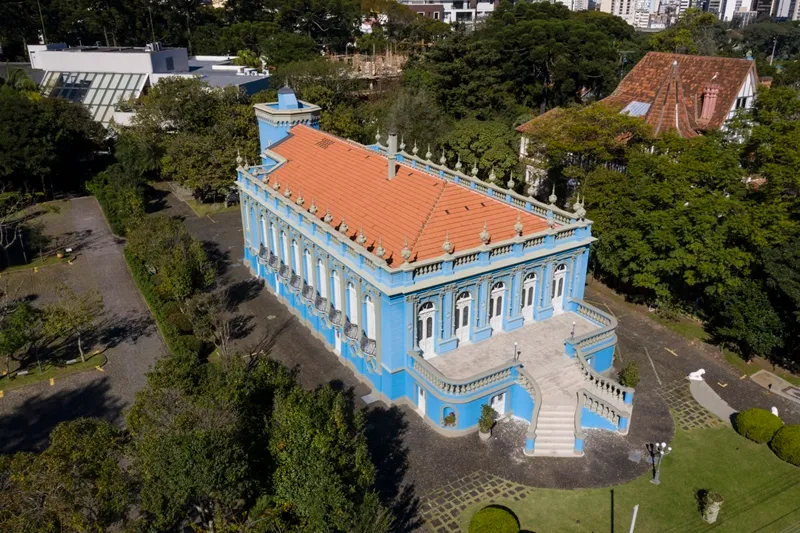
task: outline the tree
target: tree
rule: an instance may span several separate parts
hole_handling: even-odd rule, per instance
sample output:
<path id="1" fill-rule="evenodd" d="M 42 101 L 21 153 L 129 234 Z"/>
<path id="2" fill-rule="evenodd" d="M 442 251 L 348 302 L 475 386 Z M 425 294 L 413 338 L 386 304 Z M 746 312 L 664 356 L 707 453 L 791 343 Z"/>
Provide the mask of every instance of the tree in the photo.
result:
<path id="1" fill-rule="evenodd" d="M 79 295 L 66 285 L 62 285 L 56 289 L 58 300 L 46 306 L 43 311 L 44 319 L 44 333 L 53 338 L 76 339 L 79 353 L 82 362 L 86 361 L 82 342 L 94 329 L 96 319 L 103 313 L 103 299 L 98 291 L 88 291 Z"/>
<path id="2" fill-rule="evenodd" d="M 225 298 L 220 293 L 200 293 L 191 298 L 186 305 L 186 313 L 192 323 L 194 334 L 202 340 L 213 344 L 221 356 L 226 357 L 230 354 L 230 344 L 233 332 L 233 320 L 228 315 Z"/>
<path id="3" fill-rule="evenodd" d="M 458 122 L 441 140 L 441 145 L 445 152 L 447 158 L 452 168 L 459 159 L 464 166 L 464 171 L 468 173 L 472 166 L 476 165 L 479 170 L 478 176 L 485 180 L 490 180 L 493 174 L 497 183 L 504 185 L 518 164 L 518 157 L 514 130 L 503 122 L 495 121 L 481 121 L 474 119 L 467 119 Z"/>
<path id="4" fill-rule="evenodd" d="M 192 78 L 175 78 L 162 81 L 141 99 L 141 107 L 133 121 L 132 134 L 151 151 L 160 155 L 159 165 L 162 176 L 174 180 L 192 190 L 200 201 L 213 201 L 225 196 L 233 184 L 235 159 L 238 153 L 251 160 L 257 157 L 259 148 L 256 122 L 245 96 L 237 88 L 210 89 L 205 82 Z"/>
<path id="5" fill-rule="evenodd" d="M 127 248 L 135 257 L 155 273 L 158 281 L 157 290 L 165 298 L 176 301 L 182 307 L 189 298 L 199 290 L 207 289 L 213 282 L 215 274 L 214 264 L 210 261 L 202 243 L 190 236 L 182 222 L 165 216 L 153 216 L 145 219 L 129 234 Z"/>
<path id="6" fill-rule="evenodd" d="M 75 421 L 61 423 L 52 432 L 48 448 L 40 454 L 24 453 L 0 457 L 0 529 L 10 532 L 47 531 L 101 532 L 114 525 L 125 522 L 132 499 L 130 476 L 121 465 L 125 448 L 125 435 L 107 422 L 94 419 L 79 419 Z"/>
<path id="7" fill-rule="evenodd" d="M 765 285 L 761 281 L 742 280 L 742 282 L 719 296 L 719 309 L 712 322 L 714 333 L 722 340 L 735 343 L 747 359 L 756 356 L 769 356 L 774 350 L 782 345 L 783 327 L 781 318 L 771 304 Z"/>
<path id="8" fill-rule="evenodd" d="M 3 374 L 7 375 L 10 371 L 10 362 L 12 358 L 32 341 L 36 327 L 40 319 L 39 313 L 26 301 L 13 301 L 4 303 L 0 311 L 0 353 L 5 359 L 5 370 Z"/>
<path id="9" fill-rule="evenodd" d="M 677 24 L 663 31 L 653 34 L 648 41 L 649 50 L 673 53 L 679 53 L 708 56 L 716 55 L 723 43 L 725 35 L 725 29 L 716 16 L 711 13 L 702 11 L 696 8 L 690 8 L 679 19 Z"/>
<path id="10" fill-rule="evenodd" d="M 296 387 L 285 397 L 276 402 L 270 426 L 270 450 L 274 457 L 275 469 L 273 476 L 276 503 L 292 509 L 292 513 L 299 519 L 302 530 L 326 532 L 349 532 L 359 519 L 358 513 L 367 498 L 375 479 L 375 470 L 370 460 L 365 436 L 363 415 L 352 407 L 352 399 L 326 386 L 312 393 Z M 374 529 L 375 533 L 389 529 Z"/>

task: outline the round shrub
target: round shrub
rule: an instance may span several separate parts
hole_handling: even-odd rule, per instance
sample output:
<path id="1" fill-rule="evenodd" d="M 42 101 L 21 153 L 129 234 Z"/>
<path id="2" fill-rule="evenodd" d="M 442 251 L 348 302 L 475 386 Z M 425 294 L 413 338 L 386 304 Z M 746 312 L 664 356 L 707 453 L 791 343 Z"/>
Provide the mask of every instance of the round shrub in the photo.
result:
<path id="1" fill-rule="evenodd" d="M 622 385 L 628 387 L 636 387 L 640 381 L 640 375 L 638 363 L 637 361 L 631 361 L 619 372 L 619 380 Z"/>
<path id="2" fill-rule="evenodd" d="M 751 408 L 740 412 L 736 415 L 735 422 L 736 431 L 743 436 L 758 443 L 765 443 L 771 440 L 778 430 L 783 426 L 783 422 L 776 416 L 769 411 L 758 408 Z"/>
<path id="3" fill-rule="evenodd" d="M 163 316 L 168 317 L 175 314 L 181 313 L 180 307 L 177 302 L 171 301 L 167 301 L 169 302 L 164 303 L 161 309 Z"/>
<path id="4" fill-rule="evenodd" d="M 800 466 L 800 425 L 787 425 L 778 430 L 770 442 L 770 447 L 779 458 L 796 466 Z"/>
<path id="5" fill-rule="evenodd" d="M 168 316 L 167 322 L 178 334 L 185 335 L 193 333 L 193 326 L 191 322 L 187 316 L 182 313 L 178 313 Z"/>
<path id="6" fill-rule="evenodd" d="M 469 524 L 469 533 L 518 533 L 520 529 L 518 520 L 514 514 L 506 508 L 499 506 L 489 506 L 482 509 L 475 514 Z"/>
<path id="7" fill-rule="evenodd" d="M 192 354 L 197 355 L 202 351 L 203 345 L 202 341 L 193 335 L 182 335 L 177 339 L 184 351 Z"/>

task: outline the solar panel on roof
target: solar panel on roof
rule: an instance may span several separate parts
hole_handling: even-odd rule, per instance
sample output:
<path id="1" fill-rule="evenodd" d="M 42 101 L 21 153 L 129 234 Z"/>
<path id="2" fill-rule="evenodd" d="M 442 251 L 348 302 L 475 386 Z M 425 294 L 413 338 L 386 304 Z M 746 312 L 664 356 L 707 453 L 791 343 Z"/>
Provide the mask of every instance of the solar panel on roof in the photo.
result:
<path id="1" fill-rule="evenodd" d="M 636 117 L 645 115 L 648 111 L 651 104 L 643 102 L 635 101 L 631 101 L 620 113 L 625 114 Z"/>
<path id="2" fill-rule="evenodd" d="M 41 85 L 41 94 L 46 97 L 60 97 L 76 103 L 80 103 L 87 106 L 94 119 L 107 124 L 111 120 L 115 106 L 123 100 L 138 96 L 146 81 L 146 74 L 100 73 L 72 72 L 62 72 L 52 71 L 47 73 Z"/>

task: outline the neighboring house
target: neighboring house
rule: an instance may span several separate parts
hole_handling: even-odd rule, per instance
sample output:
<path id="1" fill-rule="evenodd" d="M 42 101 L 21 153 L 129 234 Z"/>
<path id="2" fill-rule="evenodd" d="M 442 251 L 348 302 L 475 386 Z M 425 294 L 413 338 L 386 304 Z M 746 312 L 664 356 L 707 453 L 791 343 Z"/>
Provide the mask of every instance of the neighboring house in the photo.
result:
<path id="1" fill-rule="evenodd" d="M 626 76 L 611 95 L 600 101 L 606 104 L 619 106 L 622 113 L 640 117 L 652 126 L 656 136 L 668 131 L 674 131 L 682 137 L 693 137 L 711 130 L 724 130 L 727 122 L 738 110 L 752 108 L 759 81 L 754 60 L 649 52 Z"/>
<path id="2" fill-rule="evenodd" d="M 733 117 L 737 111 L 749 109 L 753 105 L 759 81 L 754 60 L 649 52 L 625 77 L 611 95 L 599 102 L 618 107 L 620 112 L 641 118 L 653 127 L 654 134 L 659 135 L 670 131 L 687 138 L 700 135 L 707 131 L 725 130 L 727 121 Z M 533 185 L 535 194 L 546 171 L 540 157 L 529 153 L 526 132 L 532 131 L 543 120 L 557 119 L 558 109 L 553 109 L 518 127 L 517 131 L 521 133 L 520 158 L 526 162 L 526 180 Z"/>
<path id="3" fill-rule="evenodd" d="M 44 97 L 61 97 L 84 105 L 88 108 L 93 119 L 107 126 L 113 120 L 119 124 L 127 124 L 132 116 L 132 112 L 119 111 L 118 104 L 138 99 L 141 94 L 164 77 L 180 76 L 185 77 L 200 77 L 212 87 L 237 86 L 250 95 L 268 87 L 269 77 L 255 69 L 232 65 L 232 57 L 210 56 L 188 57 L 186 48 L 162 48 L 157 42 L 141 48 L 127 47 L 103 47 L 85 46 L 68 48 L 64 45 L 28 45 L 32 68 L 46 71 L 39 87 Z"/>
<path id="4" fill-rule="evenodd" d="M 324 345 L 372 389 L 371 398 L 412 407 L 431 428 L 448 437 L 475 432 L 483 403 L 490 405 L 502 416 L 513 415 L 528 422 L 524 445 L 525 454 L 570 457 L 583 455 L 584 428 L 600 428 L 627 434 L 634 392 L 609 376 L 616 346 L 615 318 L 583 301 L 592 225 L 579 203 L 573 213 L 556 208 L 554 196 L 548 205 L 476 179 L 477 168 L 465 174 L 418 156 L 390 133 L 387 144 L 366 146 L 319 131 L 320 107 L 297 100 L 290 88 L 282 88 L 275 103 L 255 105 L 262 151 L 262 164 L 246 168 L 239 157 L 237 173 L 241 202 L 245 263 Z"/>

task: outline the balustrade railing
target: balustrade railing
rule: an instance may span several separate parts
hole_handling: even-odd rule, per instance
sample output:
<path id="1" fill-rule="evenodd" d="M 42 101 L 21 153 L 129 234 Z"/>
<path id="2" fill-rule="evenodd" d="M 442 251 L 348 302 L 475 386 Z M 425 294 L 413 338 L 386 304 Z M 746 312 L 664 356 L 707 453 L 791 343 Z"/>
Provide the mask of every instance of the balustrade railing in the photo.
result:
<path id="1" fill-rule="evenodd" d="M 416 279 L 416 277 L 432 273 L 438 272 L 442 270 L 442 262 L 437 262 L 414 268 L 413 275 Z"/>
<path id="2" fill-rule="evenodd" d="M 375 355 L 377 346 L 376 340 L 367 337 L 363 337 L 361 343 L 361 349 L 365 354 L 370 355 Z"/>
<path id="3" fill-rule="evenodd" d="M 333 325 L 337 326 L 341 326 L 343 323 L 343 315 L 342 311 L 331 308 L 329 312 L 329 317 L 328 315 L 329 320 Z"/>
<path id="4" fill-rule="evenodd" d="M 574 236 L 575 234 L 575 229 L 570 229 L 565 231 L 561 231 L 556 234 L 556 240 L 561 240 L 570 238 Z"/>
<path id="5" fill-rule="evenodd" d="M 358 325 L 354 324 L 347 320 L 345 324 L 344 329 L 345 336 L 352 340 L 358 340 L 360 331 Z"/>
<path id="6" fill-rule="evenodd" d="M 415 351 L 409 351 L 409 366 L 433 387 L 441 392 L 449 395 L 460 396 L 471 394 L 481 389 L 486 388 L 509 379 L 515 375 L 514 369 L 521 365 L 517 362 L 509 362 L 469 378 L 457 380 L 446 377 Z"/>
<path id="7" fill-rule="evenodd" d="M 536 430 L 538 422 L 538 418 L 542 403 L 542 392 L 538 383 L 523 367 L 519 368 L 518 382 L 530 395 L 533 400 L 534 406 L 530 425 L 526 433 L 526 438 L 536 439 Z"/>
<path id="8" fill-rule="evenodd" d="M 509 244 L 492 249 L 489 256 L 493 257 L 506 254 L 511 252 L 513 249 L 513 245 Z"/>
<path id="9" fill-rule="evenodd" d="M 617 322 L 615 318 L 602 312 L 598 309 L 582 301 L 571 300 L 576 304 L 575 312 L 589 319 L 604 325 L 601 329 L 573 338 L 567 339 L 566 343 L 572 346 L 575 351 L 575 361 L 584 377 L 585 387 L 589 393 L 594 394 L 599 398 L 625 404 L 631 404 L 634 388 L 624 386 L 612 378 L 603 376 L 592 367 L 586 358 L 586 353 L 590 348 L 615 337 Z"/>
<path id="10" fill-rule="evenodd" d="M 523 245 L 523 249 L 526 249 L 542 245 L 545 243 L 545 236 L 541 236 L 530 239 L 526 240 Z"/>
<path id="11" fill-rule="evenodd" d="M 584 407 L 597 414 L 619 427 L 622 417 L 630 417 L 630 411 L 624 408 L 624 404 L 620 405 L 615 402 L 610 402 L 584 388 L 578 391 L 579 397 L 579 407 Z"/>
<path id="12" fill-rule="evenodd" d="M 303 284 L 302 294 L 305 299 L 310 302 L 314 300 L 315 292 L 313 287 L 307 284 Z"/>
<path id="13" fill-rule="evenodd" d="M 465 265 L 479 260 L 479 253 L 473 253 L 465 256 L 457 257 L 454 261 L 454 266 L 458 267 L 459 266 Z"/>

